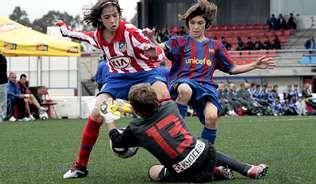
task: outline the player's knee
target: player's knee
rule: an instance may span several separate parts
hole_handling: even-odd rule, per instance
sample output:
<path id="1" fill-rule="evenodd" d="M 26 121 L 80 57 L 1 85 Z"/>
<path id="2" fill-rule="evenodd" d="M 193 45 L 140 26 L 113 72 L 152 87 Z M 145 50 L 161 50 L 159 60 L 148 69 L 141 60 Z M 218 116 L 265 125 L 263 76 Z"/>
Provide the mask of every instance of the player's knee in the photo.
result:
<path id="1" fill-rule="evenodd" d="M 97 101 L 90 115 L 90 119 L 91 118 L 95 121 L 101 123 L 103 122 L 104 118 L 100 113 L 100 108 L 99 110 L 100 103 L 97 103 Z"/>
<path id="2" fill-rule="evenodd" d="M 155 165 L 151 167 L 148 172 L 149 178 L 153 181 L 159 181 L 161 180 L 160 175 L 160 173 L 163 171 L 161 170 L 165 167 L 162 165 Z"/>
<path id="3" fill-rule="evenodd" d="M 211 126 L 217 125 L 216 124 L 218 118 L 218 116 L 217 112 L 209 111 L 211 112 L 207 112 L 205 115 L 205 124 Z"/>
<path id="4" fill-rule="evenodd" d="M 155 91 L 157 94 L 158 99 L 161 99 L 170 98 L 170 96 L 168 88 L 166 84 L 160 81 L 156 81 L 158 82 L 155 82 L 152 86 Z"/>
<path id="5" fill-rule="evenodd" d="M 192 95 L 192 91 L 191 87 L 187 84 L 183 84 L 185 83 L 181 84 L 180 84 L 177 89 L 178 93 L 178 98 L 180 98 L 180 99 L 189 101 Z"/>

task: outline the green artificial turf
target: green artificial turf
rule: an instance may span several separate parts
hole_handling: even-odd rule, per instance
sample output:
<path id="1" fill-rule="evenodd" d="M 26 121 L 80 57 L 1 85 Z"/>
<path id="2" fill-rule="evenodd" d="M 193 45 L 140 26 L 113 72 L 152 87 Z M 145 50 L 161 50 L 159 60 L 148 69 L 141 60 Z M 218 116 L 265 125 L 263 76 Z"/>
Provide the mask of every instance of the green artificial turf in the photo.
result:
<path id="1" fill-rule="evenodd" d="M 85 120 L 49 120 L 45 121 L 25 122 L 10 123 L 12 122 L 0 123 L 0 183 L 17 184 L 25 183 L 29 184 L 42 183 L 40 184 L 71 183 L 81 184 L 114 183 L 120 184 L 149 183 L 147 172 L 148 167 L 158 162 L 146 150 L 140 149 L 136 155 L 129 159 L 121 159 L 113 155 L 109 147 L 106 129 L 102 126 L 99 139 L 91 155 L 89 167 L 89 174 L 87 178 L 66 181 L 62 179 L 62 175 L 71 165 L 75 157 L 79 145 L 81 133 Z M 222 117 L 219 122 L 218 136 L 216 142 L 216 149 L 239 160 L 254 164 L 265 163 L 270 166 L 268 175 L 260 180 L 253 180 L 235 173 L 235 179 L 228 181 L 218 181 L 214 183 L 282 183 L 287 184 L 296 183 L 301 184 L 316 183 L 316 117 L 310 116 L 304 117 L 252 117 L 232 118 Z M 199 136 L 202 126 L 195 117 L 190 117 L 185 120 L 193 134 Z M 121 119 L 119 123 L 121 127 L 125 126 L 129 119 Z"/>

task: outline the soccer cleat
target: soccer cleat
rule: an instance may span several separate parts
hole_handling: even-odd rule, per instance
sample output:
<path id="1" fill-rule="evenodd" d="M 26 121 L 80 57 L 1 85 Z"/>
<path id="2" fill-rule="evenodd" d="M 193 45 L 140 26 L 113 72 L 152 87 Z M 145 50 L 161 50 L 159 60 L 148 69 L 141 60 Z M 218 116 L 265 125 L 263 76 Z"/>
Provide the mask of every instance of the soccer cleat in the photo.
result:
<path id="1" fill-rule="evenodd" d="M 13 116 L 12 115 L 9 119 L 10 122 L 16 122 L 18 120 Z"/>
<path id="2" fill-rule="evenodd" d="M 35 119 L 33 116 L 34 115 L 30 115 L 28 118 L 32 121 L 36 120 Z"/>
<path id="3" fill-rule="evenodd" d="M 88 170 L 85 168 L 79 168 L 81 169 L 74 167 L 70 169 L 63 175 L 63 179 L 69 179 L 82 178 L 87 176 L 88 174 Z"/>
<path id="4" fill-rule="evenodd" d="M 226 180 L 234 179 L 233 178 L 233 174 L 232 170 L 223 166 L 218 166 L 214 168 L 214 175 L 215 179 Z"/>
<path id="5" fill-rule="evenodd" d="M 24 117 L 24 118 L 17 120 L 20 121 L 24 121 L 27 122 L 32 120 L 28 117 Z"/>
<path id="6" fill-rule="evenodd" d="M 261 178 L 266 175 L 268 170 L 268 166 L 265 164 L 261 164 L 257 165 L 252 165 L 250 169 L 247 172 L 247 174 L 250 178 L 257 179 Z"/>

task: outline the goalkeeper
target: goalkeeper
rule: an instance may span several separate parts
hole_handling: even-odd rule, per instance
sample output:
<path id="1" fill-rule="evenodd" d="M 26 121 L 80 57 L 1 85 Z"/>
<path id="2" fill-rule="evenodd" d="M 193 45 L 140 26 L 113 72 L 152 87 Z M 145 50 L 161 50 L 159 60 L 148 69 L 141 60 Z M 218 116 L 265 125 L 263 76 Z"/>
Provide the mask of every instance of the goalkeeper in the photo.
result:
<path id="1" fill-rule="evenodd" d="M 161 163 L 153 166 L 149 169 L 149 176 L 151 180 L 165 182 L 207 182 L 218 177 L 225 179 L 231 179 L 233 175 L 231 169 L 236 171 L 245 176 L 252 178 L 259 178 L 265 175 L 268 168 L 265 164 L 255 165 L 251 165 L 239 162 L 219 152 L 216 152 L 212 144 L 205 140 L 196 138 L 190 133 L 179 113 L 176 103 L 170 100 L 159 101 L 155 92 L 151 86 L 147 84 L 138 84 L 131 88 L 128 98 L 136 114 L 140 117 L 131 122 L 123 132 L 115 128 L 115 123 L 108 123 L 109 134 L 113 148 L 125 148 L 125 150 L 130 147 L 143 147 L 156 157 Z"/>

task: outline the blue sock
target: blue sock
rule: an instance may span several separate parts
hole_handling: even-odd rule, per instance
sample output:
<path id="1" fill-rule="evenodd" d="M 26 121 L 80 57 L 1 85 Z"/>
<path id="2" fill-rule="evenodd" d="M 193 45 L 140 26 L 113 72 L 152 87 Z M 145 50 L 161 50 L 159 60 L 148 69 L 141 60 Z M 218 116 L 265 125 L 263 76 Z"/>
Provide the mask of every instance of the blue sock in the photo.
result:
<path id="1" fill-rule="evenodd" d="M 187 114 L 188 106 L 186 105 L 177 103 L 178 108 L 181 116 L 182 116 L 182 117 L 184 120 Z"/>
<path id="2" fill-rule="evenodd" d="M 215 143 L 216 136 L 217 132 L 217 128 L 210 128 L 204 127 L 203 132 L 202 130 L 201 136 L 202 138 L 207 140 L 213 144 Z"/>

